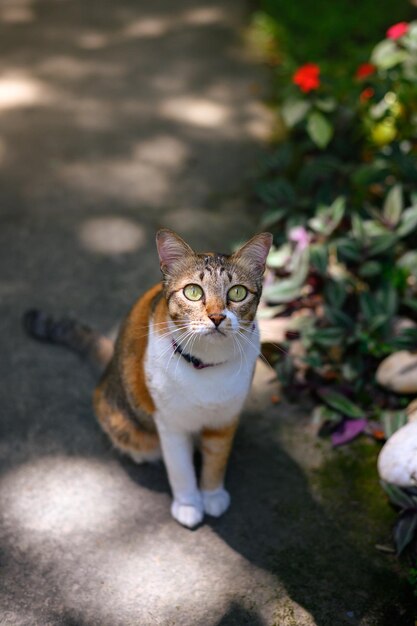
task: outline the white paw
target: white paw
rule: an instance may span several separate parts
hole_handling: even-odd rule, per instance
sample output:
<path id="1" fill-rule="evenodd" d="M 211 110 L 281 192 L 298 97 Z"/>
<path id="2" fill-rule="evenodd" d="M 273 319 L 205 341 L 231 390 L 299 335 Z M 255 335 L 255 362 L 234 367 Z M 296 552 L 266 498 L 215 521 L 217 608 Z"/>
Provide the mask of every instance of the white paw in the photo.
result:
<path id="1" fill-rule="evenodd" d="M 228 492 L 223 488 L 219 488 L 211 491 L 202 491 L 204 509 L 207 514 L 212 516 L 217 517 L 221 516 L 228 508 L 230 504 L 230 496 Z"/>
<path id="2" fill-rule="evenodd" d="M 180 524 L 189 528 L 193 528 L 199 524 L 202 520 L 204 515 L 204 510 L 202 505 L 183 504 L 175 500 L 174 500 L 171 507 L 171 513 L 174 519 L 180 523 Z"/>
<path id="3" fill-rule="evenodd" d="M 150 463 L 155 463 L 162 458 L 160 449 L 155 450 L 150 452 L 141 452 L 129 451 L 125 453 L 137 464 Z"/>

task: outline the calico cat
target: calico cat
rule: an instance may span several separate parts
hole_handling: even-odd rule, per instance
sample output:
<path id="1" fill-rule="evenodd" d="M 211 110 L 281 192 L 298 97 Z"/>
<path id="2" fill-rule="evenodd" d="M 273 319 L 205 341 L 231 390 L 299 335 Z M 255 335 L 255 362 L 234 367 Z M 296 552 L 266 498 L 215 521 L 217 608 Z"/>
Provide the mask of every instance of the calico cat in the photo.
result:
<path id="1" fill-rule="evenodd" d="M 266 258 L 272 242 L 272 235 L 264 233 L 255 236 L 232 255 L 194 252 L 187 243 L 171 230 L 158 230 L 156 238 L 163 281 L 150 289 L 135 303 L 122 326 L 114 347 L 109 340 L 73 320 L 55 320 L 38 311 L 26 312 L 25 327 L 36 338 L 65 345 L 107 366 L 94 394 L 95 413 L 102 427 L 116 447 L 137 462 L 150 461 L 163 457 L 173 495 L 171 514 L 181 524 L 192 529 L 202 521 L 204 513 L 218 517 L 229 507 L 230 497 L 224 486 L 224 476 L 240 412 L 249 391 L 260 346 L 258 329 L 255 316 L 261 293 Z M 193 464 L 194 443 L 201 448 L 202 466 L 199 486 Z"/>

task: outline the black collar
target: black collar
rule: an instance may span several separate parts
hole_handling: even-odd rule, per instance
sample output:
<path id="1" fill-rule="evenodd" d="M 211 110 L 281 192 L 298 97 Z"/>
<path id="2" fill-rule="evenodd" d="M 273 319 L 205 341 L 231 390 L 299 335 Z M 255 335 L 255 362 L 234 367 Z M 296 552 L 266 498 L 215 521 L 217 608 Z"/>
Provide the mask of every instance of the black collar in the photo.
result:
<path id="1" fill-rule="evenodd" d="M 224 363 L 214 363 L 206 364 L 198 358 L 188 353 L 184 352 L 183 348 L 172 338 L 172 344 L 175 354 L 177 353 L 181 355 L 188 363 L 192 364 L 194 368 L 199 370 L 223 364 Z M 251 329 L 251 333 L 255 328 L 255 323 L 253 323 Z"/>
<path id="2" fill-rule="evenodd" d="M 188 363 L 192 364 L 194 368 L 199 370 L 203 369 L 217 365 L 219 365 L 222 363 L 216 363 L 206 364 L 198 358 L 192 355 L 185 352 L 179 344 L 173 339 L 172 344 L 174 349 L 174 353 L 180 354 Z"/>

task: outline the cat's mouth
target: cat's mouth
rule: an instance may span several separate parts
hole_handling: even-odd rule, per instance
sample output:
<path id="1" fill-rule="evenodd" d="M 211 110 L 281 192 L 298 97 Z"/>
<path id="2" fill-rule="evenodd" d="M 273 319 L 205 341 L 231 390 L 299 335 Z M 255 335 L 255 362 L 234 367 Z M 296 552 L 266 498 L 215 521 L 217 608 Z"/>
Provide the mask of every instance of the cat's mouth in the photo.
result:
<path id="1" fill-rule="evenodd" d="M 226 337 L 227 335 L 224 331 L 219 329 L 220 328 L 214 328 L 207 330 L 205 334 L 207 336 L 221 336 Z"/>

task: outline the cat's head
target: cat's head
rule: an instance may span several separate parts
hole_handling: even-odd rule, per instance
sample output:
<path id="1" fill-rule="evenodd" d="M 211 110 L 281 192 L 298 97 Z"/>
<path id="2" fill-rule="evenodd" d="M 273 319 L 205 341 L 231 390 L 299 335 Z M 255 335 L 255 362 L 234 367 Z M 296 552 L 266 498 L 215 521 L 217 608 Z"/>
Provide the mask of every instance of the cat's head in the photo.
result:
<path id="1" fill-rule="evenodd" d="M 165 293 L 170 317 L 180 329 L 188 328 L 197 333 L 217 340 L 241 329 L 251 327 L 255 316 L 262 289 L 262 278 L 265 268 L 266 258 L 272 243 L 272 236 L 269 232 L 256 235 L 231 255 L 215 253 L 196 253 L 180 236 L 168 229 L 162 229 L 157 232 L 156 240 L 164 282 Z"/>

